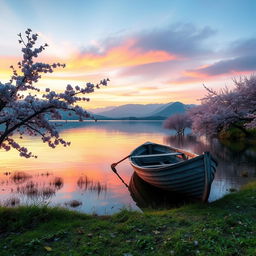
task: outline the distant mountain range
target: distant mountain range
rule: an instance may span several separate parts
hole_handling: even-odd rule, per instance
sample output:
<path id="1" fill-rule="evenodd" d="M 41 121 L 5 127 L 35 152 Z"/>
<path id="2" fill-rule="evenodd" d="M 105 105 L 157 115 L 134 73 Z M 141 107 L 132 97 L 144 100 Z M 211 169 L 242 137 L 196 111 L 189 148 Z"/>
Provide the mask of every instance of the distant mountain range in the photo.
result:
<path id="1" fill-rule="evenodd" d="M 93 110 L 89 110 L 90 113 L 93 114 L 96 119 L 101 120 L 164 120 L 170 116 L 176 114 L 185 112 L 196 105 L 190 104 L 184 104 L 180 102 L 172 102 L 165 104 L 128 104 L 115 107 L 111 107 Z M 78 118 L 74 115 L 70 116 L 65 111 L 62 114 L 64 120 L 77 120 Z"/>
<path id="2" fill-rule="evenodd" d="M 185 112 L 196 105 L 190 104 L 184 104 L 180 102 L 171 102 L 166 104 L 128 104 L 109 108 L 105 109 L 95 110 L 90 111 L 94 115 L 96 119 L 101 120 L 164 120 L 168 117 L 172 115 Z"/>
<path id="3" fill-rule="evenodd" d="M 102 109 L 102 111 L 92 110 L 93 113 L 111 118 L 119 118 L 138 117 L 142 117 L 149 116 L 166 104 L 148 104 L 144 105 L 140 104 L 125 104 L 127 105 L 123 105 L 111 108 L 112 109 Z"/>
<path id="4" fill-rule="evenodd" d="M 165 104 L 128 104 L 115 107 L 110 107 L 92 110 L 87 110 L 98 120 L 164 120 L 170 116 L 179 113 L 183 113 L 196 105 L 190 104 L 184 104 L 180 102 L 172 102 Z M 76 120 L 79 118 L 71 112 L 71 117 L 68 112 L 62 112 L 62 120 Z"/>

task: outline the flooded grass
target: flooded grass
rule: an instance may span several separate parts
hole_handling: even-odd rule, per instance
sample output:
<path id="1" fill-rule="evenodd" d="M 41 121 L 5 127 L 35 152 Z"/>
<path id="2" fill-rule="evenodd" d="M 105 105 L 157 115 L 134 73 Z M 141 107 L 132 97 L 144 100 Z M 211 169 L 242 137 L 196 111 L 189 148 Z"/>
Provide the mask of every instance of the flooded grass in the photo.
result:
<path id="1" fill-rule="evenodd" d="M 62 188 L 64 184 L 63 178 L 59 177 L 54 177 L 53 181 L 51 183 L 50 181 L 50 186 L 53 186 L 58 190 Z"/>
<path id="2" fill-rule="evenodd" d="M 14 207 L 20 205 L 20 199 L 16 197 L 12 197 L 7 199 L 3 202 L 3 206 L 8 207 Z"/>
<path id="3" fill-rule="evenodd" d="M 21 184 L 23 183 L 32 177 L 32 176 L 24 172 L 20 171 L 18 172 L 16 172 L 12 175 L 11 175 L 10 179 L 16 184 Z"/>
<path id="4" fill-rule="evenodd" d="M 107 190 L 107 185 L 105 184 L 101 184 L 99 181 L 95 182 L 95 181 L 90 179 L 86 176 L 82 176 L 78 178 L 77 185 L 80 190 L 87 191 L 87 190 L 92 191 L 96 191 L 98 195 L 102 193 L 103 191 L 106 192 Z"/>
<path id="5" fill-rule="evenodd" d="M 10 207 L 20 205 L 38 205 L 52 204 L 52 199 L 64 186 L 64 179 L 59 176 L 54 176 L 54 174 L 47 171 L 34 173 L 28 173 L 21 171 L 12 173 L 7 171 L 2 173 L 6 178 L 0 180 L 1 191 L 5 191 L 5 193 L 9 193 L 11 198 L 7 200 L 2 199 L 2 202 L 0 199 L 0 205 Z M 75 185 L 77 185 L 77 191 L 81 191 L 84 192 L 97 194 L 98 198 L 101 193 L 108 191 L 107 190 L 107 185 L 102 185 L 99 181 L 95 181 L 84 175 L 79 177 Z M 71 198 L 68 202 L 57 203 L 57 205 L 76 209 L 84 203 Z"/>
<path id="6" fill-rule="evenodd" d="M 46 187 L 42 188 L 42 189 L 41 193 L 44 198 L 47 199 L 51 198 L 54 194 L 55 195 L 56 190 L 52 189 L 54 188 L 49 187 Z"/>
<path id="7" fill-rule="evenodd" d="M 18 186 L 16 192 L 21 195 L 26 196 L 30 199 L 40 199 L 45 200 L 51 198 L 56 192 L 56 188 L 50 187 L 41 187 L 36 183 L 32 181 L 31 181 L 27 183 L 28 184 Z"/>
<path id="8" fill-rule="evenodd" d="M 99 182 L 95 182 L 97 183 L 93 183 L 89 188 L 90 191 L 97 191 L 98 195 L 102 192 L 107 190 L 107 185 L 103 185 Z"/>
<path id="9" fill-rule="evenodd" d="M 241 191 L 230 194 L 221 199 L 210 204 L 191 204 L 173 210 L 138 212 L 123 210 L 117 214 L 110 216 L 97 216 L 82 214 L 72 211 L 59 208 L 37 207 L 0 208 L 0 249 L 1 255 L 100 255 L 130 255 L 134 256 L 145 255 L 153 256 L 172 255 L 182 256 L 193 255 L 216 255 L 221 256 L 240 255 L 252 256 L 256 255 L 256 182 L 248 185 Z"/>
<path id="10" fill-rule="evenodd" d="M 42 176 L 47 176 L 47 177 L 51 175 L 53 175 L 47 171 L 47 172 L 39 174 Z"/>

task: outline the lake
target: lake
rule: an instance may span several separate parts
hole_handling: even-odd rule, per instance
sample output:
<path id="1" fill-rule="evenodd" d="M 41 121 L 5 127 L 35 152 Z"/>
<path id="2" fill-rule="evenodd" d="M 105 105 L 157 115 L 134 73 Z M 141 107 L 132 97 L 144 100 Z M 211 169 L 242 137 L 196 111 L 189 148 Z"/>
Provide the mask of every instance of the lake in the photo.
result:
<path id="1" fill-rule="evenodd" d="M 256 178 L 256 146 L 239 142 L 221 144 L 217 139 L 209 141 L 202 137 L 198 138 L 190 135 L 188 130 L 184 137 L 177 137 L 173 131 L 163 129 L 161 121 L 89 121 L 87 122 L 60 122 L 60 129 L 62 137 L 71 142 L 71 147 L 64 147 L 60 146 L 55 149 L 51 149 L 38 138 L 25 137 L 22 143 L 30 149 L 34 154 L 38 155 L 37 159 L 27 159 L 19 157 L 17 152 L 13 150 L 9 152 L 1 151 L 0 158 L 0 201 L 2 205 L 12 206 L 22 204 L 44 204 L 55 205 L 75 209 L 82 212 L 102 215 L 115 213 L 124 208 L 138 210 L 142 207 L 152 207 L 160 202 L 164 197 L 160 191 L 156 191 L 145 184 L 137 177 L 133 175 L 133 171 L 127 160 L 119 164 L 117 168 L 119 174 L 127 184 L 131 183 L 140 187 L 139 193 L 127 188 L 111 170 L 110 165 L 128 155 L 134 148 L 147 141 L 169 145 L 200 154 L 205 151 L 210 151 L 219 163 L 209 198 L 209 203 L 233 191 L 237 190 L 243 185 Z"/>

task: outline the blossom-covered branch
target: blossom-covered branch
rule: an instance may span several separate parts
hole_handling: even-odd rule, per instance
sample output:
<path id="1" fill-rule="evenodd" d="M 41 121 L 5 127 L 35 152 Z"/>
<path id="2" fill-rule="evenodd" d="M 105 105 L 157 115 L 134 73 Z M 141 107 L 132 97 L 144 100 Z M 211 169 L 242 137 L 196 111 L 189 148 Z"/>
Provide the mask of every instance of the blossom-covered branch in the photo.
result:
<path id="1" fill-rule="evenodd" d="M 192 120 L 192 126 L 193 130 L 197 133 L 206 134 L 213 136 L 224 130 L 228 129 L 232 126 L 238 128 L 246 134 L 248 129 L 256 128 L 256 76 L 252 75 L 251 77 L 240 78 L 240 80 L 234 80 L 235 89 L 229 90 L 226 88 L 218 92 L 212 90 L 207 88 L 208 94 L 203 100 L 202 98 L 202 104 L 196 108 L 192 108 L 190 112 L 190 116 Z"/>
<path id="2" fill-rule="evenodd" d="M 97 84 L 87 83 L 83 86 L 77 86 L 67 85 L 65 91 L 58 93 L 47 87 L 42 97 L 36 94 L 41 90 L 35 85 L 41 78 L 43 74 L 52 73 L 56 68 L 65 67 L 65 64 L 56 63 L 50 64 L 35 62 L 35 60 L 39 55 L 48 45 L 46 44 L 36 47 L 36 42 L 39 35 L 32 33 L 32 29 L 26 29 L 24 38 L 21 34 L 18 34 L 19 39 L 19 43 L 23 46 L 22 50 L 23 56 L 22 60 L 18 63 L 18 70 L 11 66 L 13 75 L 8 83 L 0 83 L 0 147 L 7 151 L 13 148 L 19 151 L 21 157 L 36 157 L 18 142 L 13 135 L 17 133 L 22 140 L 23 135 L 36 136 L 40 136 L 43 142 L 48 143 L 49 146 L 53 148 L 60 144 L 66 146 L 70 145 L 70 142 L 66 142 L 59 134 L 56 123 L 49 121 L 62 119 L 62 112 L 72 112 L 76 114 L 81 122 L 86 118 L 95 118 L 76 103 L 90 100 L 84 95 L 95 92 L 94 90 L 107 85 L 109 79 L 103 79 Z"/>

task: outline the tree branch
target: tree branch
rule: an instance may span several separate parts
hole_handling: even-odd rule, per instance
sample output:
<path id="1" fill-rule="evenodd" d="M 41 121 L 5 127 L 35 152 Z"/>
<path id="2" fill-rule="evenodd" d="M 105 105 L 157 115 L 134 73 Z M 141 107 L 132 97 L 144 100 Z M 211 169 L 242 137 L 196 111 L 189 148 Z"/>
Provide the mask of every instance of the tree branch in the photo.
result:
<path id="1" fill-rule="evenodd" d="M 35 132 L 39 134 L 43 137 L 46 135 L 44 134 L 37 129 L 26 123 L 25 126 L 29 127 L 30 129 L 35 131 Z"/>
<path id="2" fill-rule="evenodd" d="M 55 107 L 53 106 L 49 106 L 49 107 L 41 109 L 40 111 L 36 112 L 30 116 L 24 119 L 19 123 L 15 125 L 8 130 L 3 133 L 0 138 L 0 146 L 2 143 L 9 134 L 19 127 L 20 127 L 30 120 L 34 117 L 35 117 L 40 114 L 46 112 L 46 110 L 53 108 Z"/>

